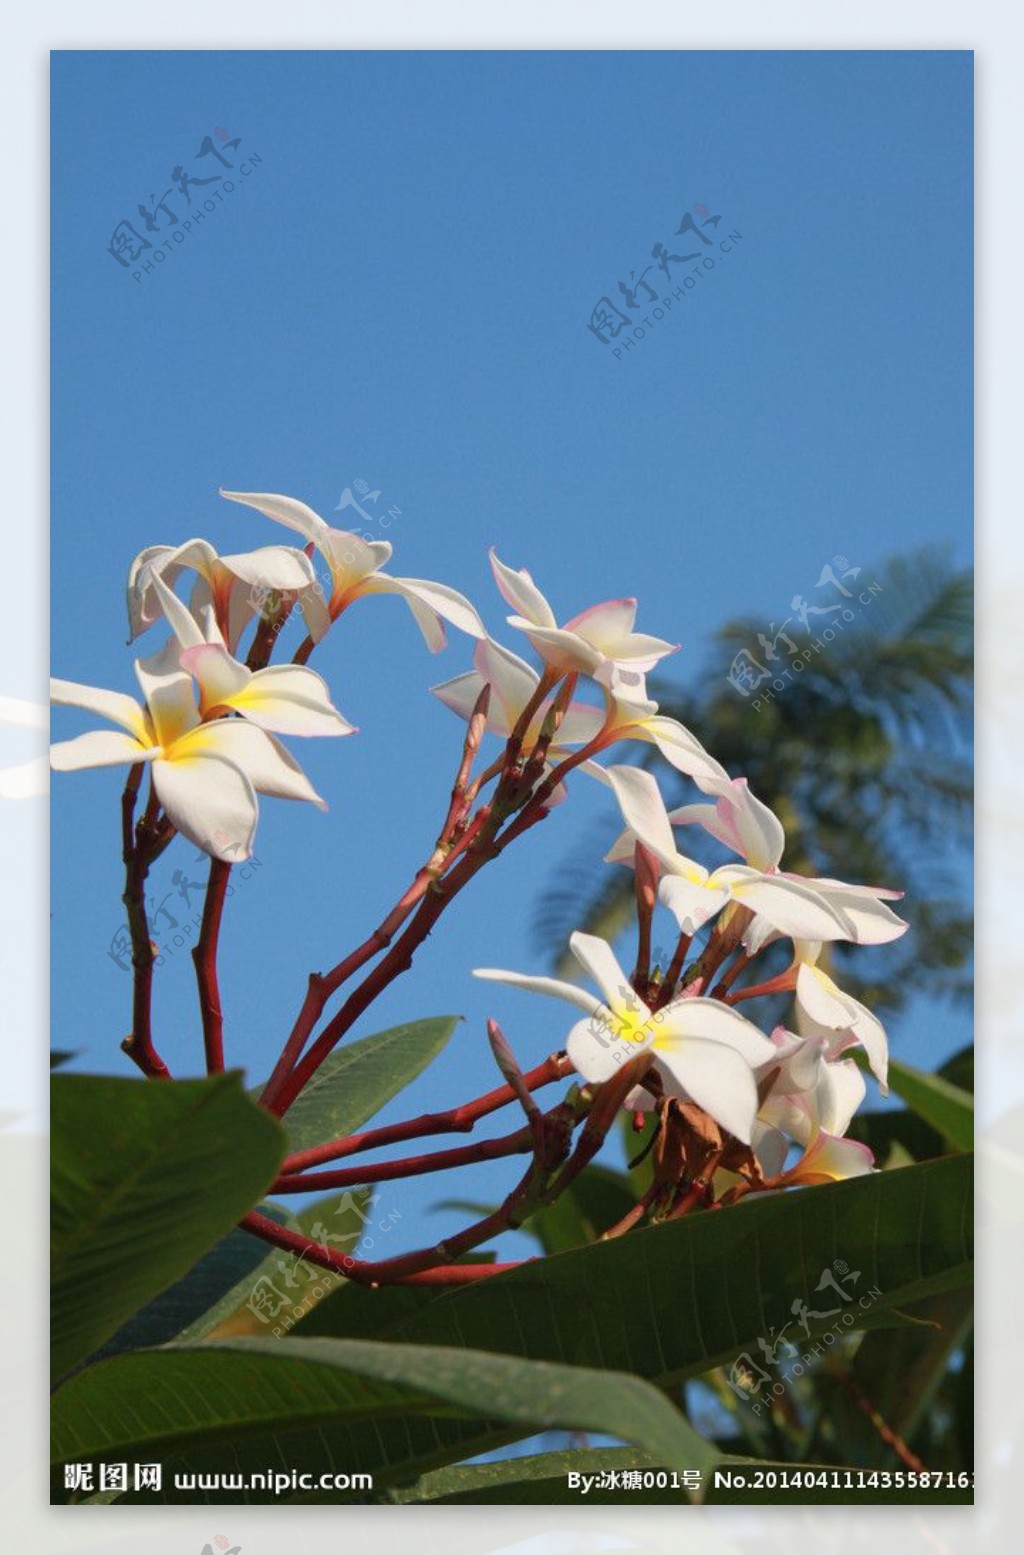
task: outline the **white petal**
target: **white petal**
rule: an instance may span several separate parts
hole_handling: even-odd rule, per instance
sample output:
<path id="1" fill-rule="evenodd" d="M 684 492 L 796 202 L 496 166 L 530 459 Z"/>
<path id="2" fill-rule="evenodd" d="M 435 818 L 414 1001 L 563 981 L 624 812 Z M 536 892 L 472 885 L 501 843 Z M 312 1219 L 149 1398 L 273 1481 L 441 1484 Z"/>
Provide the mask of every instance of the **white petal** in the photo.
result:
<path id="1" fill-rule="evenodd" d="M 605 1004 L 618 1015 L 630 1004 L 634 1006 L 641 1020 L 645 1020 L 649 1012 L 630 987 L 628 980 L 607 942 L 596 936 L 577 931 L 570 936 L 569 945 L 578 962 L 587 971 L 600 990 Z"/>
<path id="2" fill-rule="evenodd" d="M 763 870 L 773 870 L 781 858 L 785 842 L 784 828 L 775 813 L 751 792 L 746 778 L 728 779 L 704 778 L 697 776 L 696 781 L 701 790 L 716 795 L 717 829 L 714 833 L 753 867 Z"/>
<path id="3" fill-rule="evenodd" d="M 695 779 L 726 776 L 724 768 L 705 750 L 697 738 L 677 720 L 659 714 L 646 718 L 636 726 L 635 736 L 655 744 L 660 753 L 679 771 Z"/>
<path id="4" fill-rule="evenodd" d="M 591 994 L 575 985 L 560 980 L 542 976 L 536 977 L 498 969 L 482 968 L 472 971 L 475 977 L 504 984 L 564 1000 L 591 1015 L 603 1009 L 602 1003 Z"/>
<path id="5" fill-rule="evenodd" d="M 325 538 L 324 553 L 335 579 L 335 593 L 340 592 L 373 576 L 391 558 L 392 545 L 385 541 L 366 541 L 359 535 L 336 528 L 329 528 Z"/>
<path id="6" fill-rule="evenodd" d="M 595 738 L 605 724 L 605 715 L 601 708 L 579 701 L 573 701 L 566 710 L 559 726 L 556 741 L 558 749 L 568 746 L 588 744 Z"/>
<path id="7" fill-rule="evenodd" d="M 287 546 L 265 546 L 249 552 L 220 556 L 220 564 L 253 589 L 286 593 L 298 592 L 315 583 L 316 573 L 311 560 L 302 550 Z"/>
<path id="8" fill-rule="evenodd" d="M 767 1177 L 775 1176 L 782 1170 L 789 1148 L 789 1143 L 782 1133 L 758 1119 L 753 1126 L 752 1135 L 752 1147 L 762 1174 Z"/>
<path id="9" fill-rule="evenodd" d="M 513 615 L 508 618 L 510 624 L 523 631 L 544 662 L 563 673 L 575 672 L 593 676 L 602 669 L 605 661 L 602 655 L 577 635 L 559 628 L 538 626 L 523 617 Z"/>
<path id="10" fill-rule="evenodd" d="M 54 705 L 75 707 L 98 715 L 118 725 L 142 741 L 149 743 L 143 709 L 135 699 L 125 694 L 59 679 L 50 679 L 50 699 Z"/>
<path id="11" fill-rule="evenodd" d="M 478 671 L 473 670 L 431 687 L 431 692 L 446 706 L 468 722 L 472 714 L 484 685 L 484 679 Z M 495 702 L 493 698 L 488 711 L 487 725 L 492 731 L 507 734 L 509 730 L 502 717 L 500 703 L 497 708 L 499 717 L 495 717 Z"/>
<path id="12" fill-rule="evenodd" d="M 197 755 L 211 754 L 230 761 L 241 769 L 257 792 L 280 798 L 311 802 L 322 810 L 328 808 L 294 758 L 272 735 L 239 717 L 205 723 L 177 742 L 174 748 L 174 760 L 190 759 Z"/>
<path id="13" fill-rule="evenodd" d="M 693 934 L 705 924 L 723 908 L 729 899 L 729 890 L 706 885 L 696 879 L 674 874 L 667 874 L 661 880 L 659 886 L 659 899 L 675 917 L 680 928 L 684 933 Z"/>
<path id="14" fill-rule="evenodd" d="M 131 764 L 152 759 L 157 753 L 155 749 L 142 747 L 134 737 L 119 731 L 103 730 L 88 732 L 70 740 L 53 744 L 50 749 L 49 764 L 54 771 L 74 771 L 97 767 Z"/>
<path id="15" fill-rule="evenodd" d="M 828 941 L 853 937 L 853 926 L 838 907 L 831 905 L 805 885 L 778 874 L 763 874 L 758 870 L 737 865 L 723 867 L 713 873 L 709 883 L 728 885 L 733 899 L 760 915 L 781 932 L 794 938 Z"/>
<path id="16" fill-rule="evenodd" d="M 167 815 L 179 832 L 210 855 L 227 862 L 240 862 L 250 857 L 258 814 L 257 802 L 252 784 L 243 772 L 229 760 L 205 752 L 187 760 L 157 760 L 153 765 L 154 786 Z"/>
<path id="17" fill-rule="evenodd" d="M 675 842 L 664 801 L 657 783 L 652 774 L 639 768 L 622 765 L 614 765 L 604 769 L 606 782 L 612 788 L 627 826 L 635 836 L 663 860 L 671 860 L 676 854 Z"/>
<path id="18" fill-rule="evenodd" d="M 804 963 L 799 968 L 796 983 L 797 1026 L 803 1031 L 851 1033 L 864 1048 L 868 1056 L 869 1064 L 884 1092 L 887 1087 L 888 1044 L 884 1027 L 865 1006 L 843 991 L 820 968 Z"/>
<path id="19" fill-rule="evenodd" d="M 156 743 L 166 748 L 201 721 L 194 693 L 192 676 L 180 667 L 181 646 L 173 637 L 158 653 L 134 662 L 135 673 L 144 694 L 153 726 Z"/>
<path id="20" fill-rule="evenodd" d="M 220 495 L 231 500 L 253 507 L 267 516 L 323 547 L 326 543 L 329 526 L 317 513 L 302 502 L 277 494 L 241 493 L 220 489 Z"/>
<path id="21" fill-rule="evenodd" d="M 148 547 L 135 558 L 129 573 L 127 594 L 131 641 L 161 617 L 161 607 L 152 586 L 154 576 L 159 574 L 171 588 L 183 570 L 193 569 L 201 576 L 211 577 L 217 558 L 215 549 L 205 540 L 194 538 L 176 547 L 163 545 Z"/>
<path id="22" fill-rule="evenodd" d="M 250 720 L 273 732 L 295 736 L 340 736 L 354 733 L 355 729 L 333 705 L 326 681 L 314 671 L 304 666 L 283 664 L 270 666 L 254 673 L 243 692 L 235 698 L 234 707 Z"/>
<path id="23" fill-rule="evenodd" d="M 854 1114 L 866 1096 L 866 1085 L 862 1072 L 852 1058 L 823 1062 L 816 1094 L 819 1125 L 826 1134 L 837 1136 L 845 1135 Z"/>
<path id="24" fill-rule="evenodd" d="M 544 627 L 556 627 L 556 619 L 547 600 L 535 584 L 529 572 L 524 569 L 516 571 L 501 562 L 492 547 L 489 553 L 492 568 L 499 591 L 513 610 L 531 624 Z"/>
<path id="25" fill-rule="evenodd" d="M 411 604 L 416 600 L 430 612 L 439 616 L 474 638 L 484 638 L 487 632 L 476 610 L 465 596 L 450 586 L 428 580 L 404 577 L 398 578 L 378 573 L 367 581 L 367 592 L 393 592 L 403 594 Z"/>
<path id="26" fill-rule="evenodd" d="M 578 1022 L 572 1028 L 566 1042 L 567 1054 L 575 1069 L 589 1083 L 600 1083 L 610 1078 L 622 1068 L 623 1064 L 650 1046 L 649 1040 L 641 1043 L 633 1042 L 615 1034 L 616 1022 L 611 1012 L 601 1006 L 590 1019 Z"/>
<path id="27" fill-rule="evenodd" d="M 655 1049 L 659 1056 L 682 1039 L 696 1039 L 715 1042 L 730 1047 L 751 1067 L 762 1065 L 772 1059 L 777 1051 L 772 1042 L 752 1023 L 735 1010 L 715 998 L 676 998 L 653 1016 Z"/>
<path id="28" fill-rule="evenodd" d="M 632 598 L 622 598 L 602 602 L 589 607 L 565 623 L 565 630 L 574 632 L 603 654 L 614 658 L 614 648 L 632 633 L 637 609 L 637 600 Z"/>
<path id="29" fill-rule="evenodd" d="M 202 631 L 193 615 L 158 573 L 154 572 L 152 576 L 152 586 L 155 596 L 166 619 L 182 648 L 187 649 L 204 643 L 205 639 Z"/>
<path id="30" fill-rule="evenodd" d="M 659 1059 L 685 1093 L 732 1135 L 749 1145 L 757 1109 L 757 1089 L 751 1068 L 737 1052 L 716 1042 L 688 1039 L 664 1046 L 655 1039 Z"/>
<path id="31" fill-rule="evenodd" d="M 300 594 L 298 603 L 308 632 L 314 643 L 319 643 L 329 629 L 331 622 L 328 604 L 319 583 L 311 585 Z"/>
<path id="32" fill-rule="evenodd" d="M 794 1170 L 802 1176 L 842 1180 L 871 1173 L 874 1169 L 874 1157 L 869 1147 L 853 1140 L 832 1137 L 823 1131 L 816 1138 L 804 1157 Z"/>
<path id="33" fill-rule="evenodd" d="M 825 900 L 841 910 L 853 926 L 855 942 L 859 944 L 874 944 L 889 943 L 902 936 L 910 926 L 880 900 L 875 888 L 863 888 L 820 878 L 814 878 L 802 881 Z M 802 879 L 784 872 L 786 878 Z"/>
<path id="34" fill-rule="evenodd" d="M 477 644 L 473 654 L 474 664 L 482 680 L 492 687 L 492 710 L 498 704 L 504 710 L 506 726 L 510 731 L 537 689 L 540 677 L 531 666 L 492 639 L 486 638 Z"/>

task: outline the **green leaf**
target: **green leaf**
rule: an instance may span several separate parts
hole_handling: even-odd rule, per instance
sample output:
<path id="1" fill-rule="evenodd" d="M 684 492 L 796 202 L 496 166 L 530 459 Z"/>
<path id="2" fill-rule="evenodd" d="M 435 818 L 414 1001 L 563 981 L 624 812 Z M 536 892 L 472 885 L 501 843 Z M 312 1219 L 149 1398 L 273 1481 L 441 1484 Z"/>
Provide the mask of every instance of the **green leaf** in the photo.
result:
<path id="1" fill-rule="evenodd" d="M 815 1293 L 822 1274 L 840 1260 L 861 1275 L 848 1308 L 855 1320 L 844 1332 L 891 1322 L 895 1311 L 930 1294 L 966 1286 L 971 1278 L 972 1156 L 965 1154 L 844 1182 L 744 1200 L 726 1210 L 705 1212 L 519 1267 L 458 1289 L 397 1322 L 388 1335 L 417 1343 L 464 1344 L 574 1364 L 633 1371 L 664 1384 L 733 1363 L 744 1351 L 759 1355 L 757 1339 L 792 1322 L 794 1300 L 822 1313 L 844 1306 L 835 1292 Z M 837 1321 L 829 1316 L 792 1330 L 806 1348 Z M 321 1331 L 332 1321 L 333 1297 L 318 1310 Z M 862 1309 L 856 1297 L 878 1291 Z"/>
<path id="2" fill-rule="evenodd" d="M 290 1151 L 301 1150 L 353 1132 L 376 1114 L 389 1100 L 411 1083 L 444 1048 L 462 1017 L 448 1016 L 428 1018 L 392 1028 L 347 1046 L 342 1044 L 325 1060 L 285 1116 Z"/>
<path id="3" fill-rule="evenodd" d="M 274 1179 L 285 1149 L 281 1126 L 246 1097 L 238 1073 L 196 1081 L 145 1081 L 61 1073 L 52 1079 L 52 1368 L 57 1378 L 86 1358 L 135 1311 L 179 1278 L 254 1205 Z"/>
<path id="4" fill-rule="evenodd" d="M 720 1456 L 657 1389 L 637 1378 L 609 1371 L 540 1363 L 470 1349 L 297 1338 L 286 1342 L 240 1339 L 126 1354 L 100 1363 L 71 1379 L 55 1398 L 51 1443 L 54 1462 L 113 1459 L 128 1453 L 164 1464 L 164 1500 L 275 1500 L 273 1494 L 224 1485 L 209 1496 L 201 1487 L 175 1488 L 174 1474 L 219 1470 L 242 1473 L 293 1464 L 313 1476 L 326 1472 L 372 1473 L 375 1491 L 408 1478 L 437 1461 L 439 1440 L 432 1417 L 461 1424 L 472 1443 L 555 1428 L 611 1432 L 635 1444 L 668 1468 L 709 1468 Z"/>
<path id="5" fill-rule="evenodd" d="M 95 1356 L 96 1360 L 130 1349 L 148 1348 L 182 1336 L 201 1337 L 242 1303 L 268 1260 L 268 1245 L 262 1239 L 236 1226 L 218 1242 L 183 1276 L 130 1317 Z M 258 1206 L 262 1213 L 293 1230 L 298 1222 L 290 1212 L 268 1202 Z"/>
<path id="6" fill-rule="evenodd" d="M 974 1128 L 974 1103 L 972 1094 L 939 1075 L 926 1072 L 893 1059 L 889 1066 L 889 1085 L 916 1114 L 931 1124 L 954 1149 L 969 1150 L 973 1148 Z"/>

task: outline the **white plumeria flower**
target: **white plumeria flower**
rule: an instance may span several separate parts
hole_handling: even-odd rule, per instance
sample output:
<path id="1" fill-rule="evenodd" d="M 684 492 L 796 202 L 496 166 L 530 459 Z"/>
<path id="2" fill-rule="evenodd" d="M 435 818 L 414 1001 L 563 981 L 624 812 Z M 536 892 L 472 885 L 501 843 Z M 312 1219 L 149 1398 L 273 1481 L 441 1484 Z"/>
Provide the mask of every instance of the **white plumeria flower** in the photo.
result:
<path id="1" fill-rule="evenodd" d="M 858 1066 L 853 1060 L 833 1057 L 831 1043 L 822 1036 L 800 1036 L 778 1026 L 770 1038 L 777 1052 L 758 1078 L 764 1078 L 772 1069 L 780 1071 L 759 1110 L 759 1118 L 807 1147 L 816 1130 L 835 1137 L 844 1136 L 866 1093 L 866 1083 Z"/>
<path id="2" fill-rule="evenodd" d="M 767 1062 L 775 1051 L 769 1040 L 748 1021 L 719 1001 L 696 997 L 678 999 L 654 1012 L 633 991 L 607 942 L 597 937 L 576 931 L 569 942 L 573 953 L 600 989 L 601 999 L 572 984 L 548 977 L 534 977 L 496 969 L 477 969 L 473 975 L 561 999 L 583 1011 L 587 1018 L 573 1026 L 566 1043 L 569 1059 L 587 1082 L 598 1083 L 609 1079 L 630 1059 L 649 1048 L 655 1056 L 668 1093 L 693 1100 L 730 1133 L 749 1145 L 758 1103 L 753 1069 Z"/>
<path id="3" fill-rule="evenodd" d="M 532 667 L 489 637 L 477 644 L 474 653 L 474 669 L 431 688 L 432 692 L 449 708 L 468 721 L 485 685 L 492 687 L 485 727 L 506 741 L 538 689 L 540 677 Z M 549 762 L 556 763 L 566 755 L 569 747 L 589 743 L 601 730 L 605 722 L 604 709 L 573 700 L 566 709 L 549 750 Z M 524 748 L 528 750 L 536 741 L 555 697 L 549 695 L 532 717 L 524 739 Z"/>
<path id="4" fill-rule="evenodd" d="M 778 1179 L 773 1186 L 779 1187 L 821 1185 L 869 1174 L 874 1170 L 874 1156 L 869 1147 L 855 1140 L 831 1135 L 810 1123 L 807 1144 L 799 1160 L 788 1171 L 782 1171 L 791 1143 L 779 1130 L 759 1119 L 753 1129 L 752 1147 L 763 1176 Z M 722 1189 L 728 1185 L 723 1176 Z"/>
<path id="5" fill-rule="evenodd" d="M 840 1180 L 873 1171 L 874 1159 L 869 1147 L 843 1137 L 867 1090 L 859 1067 L 852 1060 L 832 1058 L 829 1042 L 821 1037 L 801 1037 L 780 1027 L 771 1034 L 776 1057 L 759 1072 L 760 1085 L 774 1069 L 779 1071 L 759 1110 L 752 1143 L 761 1171 L 768 1177 L 782 1176 L 782 1185 L 792 1186 Z M 801 1158 L 789 1171 L 782 1172 L 792 1139 L 804 1148 Z"/>
<path id="6" fill-rule="evenodd" d="M 637 739 L 653 744 L 679 770 L 691 776 L 726 774 L 690 731 L 675 720 L 659 714 L 656 701 L 631 701 L 604 688 L 605 709 L 575 700 L 566 711 L 550 750 L 553 763 L 568 754 L 566 747 L 588 744 L 604 731 L 601 748 L 623 739 Z M 474 654 L 475 669 L 432 688 L 434 694 L 461 717 L 469 719 L 484 683 L 493 687 L 486 728 L 507 739 L 541 681 L 537 671 L 489 637 L 478 645 Z M 524 744 L 528 747 L 537 738 L 552 695 L 532 719 Z M 604 769 L 592 761 L 584 764 L 581 769 L 604 781 Z"/>
<path id="7" fill-rule="evenodd" d="M 83 709 L 117 724 L 119 729 L 89 732 L 51 747 L 50 766 L 59 771 L 149 763 L 154 790 L 171 823 L 189 840 L 215 858 L 233 863 L 250 857 L 258 816 L 257 792 L 287 799 L 306 800 L 325 810 L 326 806 L 294 759 L 270 734 L 243 719 L 234 717 L 203 723 L 194 699 L 191 675 L 179 667 L 180 646 L 174 641 L 158 654 L 134 664 L 146 705 L 126 694 L 60 680 L 50 682 L 53 703 Z"/>
<path id="8" fill-rule="evenodd" d="M 821 950 L 821 943 L 797 941 L 794 947 L 796 1025 L 801 1035 L 807 1037 L 823 1037 L 828 1041 L 830 1057 L 835 1057 L 856 1043 L 864 1048 L 870 1068 L 878 1081 L 883 1094 L 887 1094 L 888 1044 L 884 1026 L 867 1007 L 840 988 L 816 963 Z"/>
<path id="9" fill-rule="evenodd" d="M 899 900 L 904 893 L 885 888 L 849 884 L 826 877 L 807 877 L 778 869 L 786 840 L 781 820 L 750 789 L 746 778 L 731 779 L 723 772 L 722 777 L 694 775 L 699 788 L 715 797 L 714 805 L 688 804 L 668 813 L 671 825 L 699 824 L 719 841 L 746 860 L 747 864 L 766 873 L 803 884 L 842 912 L 854 928 L 850 938 L 858 944 L 889 943 L 905 933 L 909 925 L 884 904 L 886 900 Z M 772 936 L 765 933 L 758 943 L 760 948 Z"/>
<path id="10" fill-rule="evenodd" d="M 502 563 L 492 548 L 490 558 L 498 589 L 516 613 L 508 618 L 510 624 L 523 631 L 546 665 L 559 673 L 582 672 L 614 692 L 645 698 L 645 673 L 668 654 L 676 651 L 679 646 L 633 631 L 638 602 L 631 598 L 612 600 L 587 608 L 560 628 L 550 606 L 525 569 L 517 571 Z"/>
<path id="11" fill-rule="evenodd" d="M 321 619 L 315 605 L 316 574 L 310 559 L 298 548 L 269 545 L 244 554 L 220 556 L 206 540 L 192 539 L 177 547 L 162 545 L 145 548 L 135 559 L 129 571 L 127 594 L 131 641 L 160 618 L 161 608 L 153 580 L 160 578 L 171 588 L 182 571 L 191 570 L 197 574 L 190 605 L 197 618 L 210 605 L 227 645 L 233 652 L 249 620 L 260 611 L 269 592 L 297 599 L 305 614 L 312 610 L 314 623 Z"/>
<path id="12" fill-rule="evenodd" d="M 632 862 L 637 839 L 655 855 L 663 871 L 658 894 L 685 934 L 693 934 L 731 902 L 747 908 L 782 933 L 800 939 L 828 940 L 853 938 L 853 925 L 841 910 L 801 882 L 776 873 L 766 873 L 750 866 L 725 865 L 712 872 L 677 851 L 670 821 L 657 782 L 651 774 L 638 768 L 616 766 L 606 769 L 606 778 L 615 793 L 628 829 L 606 856 L 609 862 Z"/>
<path id="13" fill-rule="evenodd" d="M 333 620 L 356 598 L 370 594 L 393 594 L 404 598 L 431 652 L 442 650 L 447 640 L 443 619 L 474 637 L 485 637 L 485 629 L 474 607 L 462 594 L 447 585 L 422 579 L 393 577 L 380 571 L 393 554 L 389 541 L 364 541 L 360 536 L 334 528 L 303 502 L 280 495 L 221 491 L 222 496 L 254 508 L 312 542 L 328 564 L 332 588 L 326 601 L 317 584 L 302 601 L 311 640 L 319 642 Z"/>
<path id="14" fill-rule="evenodd" d="M 154 578 L 153 587 L 178 645 L 180 667 L 196 679 L 201 717 L 206 721 L 233 711 L 269 732 L 303 737 L 348 735 L 357 731 L 332 705 L 328 686 L 320 675 L 304 666 L 285 664 L 252 671 L 232 657 L 222 641 L 211 609 L 207 607 L 203 628 L 159 576 Z"/>

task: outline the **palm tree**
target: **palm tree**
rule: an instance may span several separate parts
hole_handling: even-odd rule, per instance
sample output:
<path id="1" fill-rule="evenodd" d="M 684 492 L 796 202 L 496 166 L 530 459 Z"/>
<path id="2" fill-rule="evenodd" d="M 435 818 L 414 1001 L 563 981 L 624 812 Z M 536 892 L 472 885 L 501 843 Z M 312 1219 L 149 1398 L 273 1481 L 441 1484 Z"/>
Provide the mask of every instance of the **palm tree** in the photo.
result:
<path id="1" fill-rule="evenodd" d="M 971 926 L 963 880 L 970 839 L 973 574 L 953 569 L 944 553 L 930 549 L 888 559 L 873 575 L 881 586 L 864 621 L 834 637 L 772 701 L 742 696 L 726 677 L 736 653 L 755 644 L 765 624 L 752 618 L 730 621 L 713 638 L 709 670 L 690 686 L 650 683 L 663 710 L 690 727 L 732 774 L 746 774 L 755 793 L 779 813 L 788 834 L 783 866 L 797 872 L 900 887 L 907 893 L 901 908 L 913 931 L 894 944 L 858 950 L 855 967 L 837 945 L 833 959 L 850 991 L 884 1013 L 899 1009 L 913 991 L 964 998 L 968 990 Z M 535 921 L 536 937 L 566 975 L 565 945 L 570 931 L 580 927 L 614 938 L 632 917 L 632 872 L 609 869 L 593 887 L 591 840 L 585 849 L 570 856 L 542 900 Z M 670 806 L 701 796 L 649 746 L 643 761 L 656 772 Z M 697 827 L 686 830 L 687 850 L 708 865 L 722 860 L 716 844 Z"/>

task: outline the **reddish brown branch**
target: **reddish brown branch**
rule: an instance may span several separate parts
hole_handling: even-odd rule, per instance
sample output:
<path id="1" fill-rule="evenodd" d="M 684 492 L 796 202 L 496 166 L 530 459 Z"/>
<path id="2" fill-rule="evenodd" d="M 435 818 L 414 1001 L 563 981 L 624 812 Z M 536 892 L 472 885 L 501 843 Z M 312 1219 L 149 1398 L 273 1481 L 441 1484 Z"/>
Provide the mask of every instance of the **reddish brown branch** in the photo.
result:
<path id="1" fill-rule="evenodd" d="M 348 1136 L 294 1153 L 286 1159 L 283 1169 L 285 1173 L 304 1171 L 332 1160 L 432 1135 L 456 1132 L 470 1132 L 479 1120 L 513 1101 L 516 1097 L 511 1086 L 503 1085 L 473 1100 L 444 1112 L 424 1114 L 409 1120 Z M 538 1089 L 564 1077 L 573 1070 L 565 1054 L 554 1054 L 523 1076 L 530 1090 Z"/>
<path id="2" fill-rule="evenodd" d="M 533 1148 L 534 1138 L 530 1127 L 523 1127 L 511 1134 L 497 1138 L 477 1141 L 467 1145 L 406 1158 L 351 1167 L 312 1172 L 287 1172 L 280 1175 L 271 1192 L 284 1194 L 346 1188 L 416 1176 L 528 1152 Z"/>
<path id="3" fill-rule="evenodd" d="M 121 1044 L 122 1049 L 148 1078 L 167 1079 L 170 1075 L 153 1042 L 151 1020 L 152 985 L 155 951 L 150 936 L 145 903 L 145 884 L 151 864 L 173 836 L 173 829 L 160 823 L 158 802 L 152 789 L 146 810 L 132 834 L 131 822 L 141 774 L 141 766 L 131 769 L 122 801 L 122 836 L 125 866 L 125 886 L 122 899 L 125 905 L 132 948 L 133 983 L 132 1006 L 132 1028 Z"/>
<path id="4" fill-rule="evenodd" d="M 223 1042 L 223 1020 L 217 970 L 219 936 L 227 887 L 232 865 L 227 862 L 211 858 L 199 940 L 192 953 L 196 973 L 202 1022 L 207 1074 L 220 1073 L 224 1067 Z"/>
<path id="5" fill-rule="evenodd" d="M 253 1210 L 240 1221 L 240 1225 L 271 1244 L 345 1277 L 358 1284 L 373 1287 L 385 1284 L 421 1284 L 454 1285 L 467 1283 L 517 1267 L 519 1262 L 449 1265 L 442 1260 L 460 1255 L 451 1251 L 451 1243 L 376 1263 L 361 1260 L 336 1252 L 325 1245 L 310 1242 L 308 1238 L 281 1225 Z M 482 1241 L 491 1233 L 489 1228 L 478 1238 Z"/>

